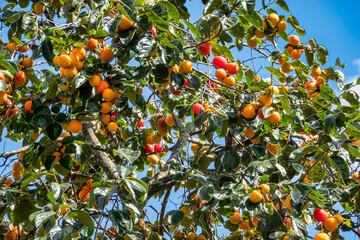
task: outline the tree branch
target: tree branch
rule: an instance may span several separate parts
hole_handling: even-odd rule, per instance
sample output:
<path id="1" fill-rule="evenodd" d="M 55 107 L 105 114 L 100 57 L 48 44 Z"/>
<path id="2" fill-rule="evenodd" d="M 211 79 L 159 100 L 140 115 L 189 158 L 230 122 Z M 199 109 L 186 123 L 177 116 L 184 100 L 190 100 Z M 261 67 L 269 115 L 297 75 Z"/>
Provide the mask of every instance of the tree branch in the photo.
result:
<path id="1" fill-rule="evenodd" d="M 107 175 L 109 179 L 115 179 L 119 178 L 119 175 L 116 169 L 115 165 L 112 161 L 107 155 L 107 154 L 102 151 L 94 149 L 94 156 L 93 156 L 88 160 L 91 162 L 98 165 L 103 168 L 104 171 Z M 82 122 L 83 129 L 83 133 L 85 137 L 85 140 L 91 144 L 96 145 L 101 145 L 94 132 L 89 122 Z"/>
<path id="2" fill-rule="evenodd" d="M 166 207 L 167 203 L 172 189 L 172 186 L 166 193 L 164 197 L 164 199 L 161 205 L 162 205 L 160 216 L 160 224 L 159 233 L 162 234 L 163 234 L 163 230 L 165 227 L 164 228 L 163 223 Z"/>
<path id="3" fill-rule="evenodd" d="M 12 156 L 20 153 L 23 152 L 27 151 L 30 147 L 30 145 L 16 150 L 15 150 L 3 153 L 0 154 L 0 157 L 7 158 L 11 157 Z"/>
<path id="4" fill-rule="evenodd" d="M 160 171 L 148 182 L 149 190 L 148 198 L 149 198 L 155 193 L 159 190 L 159 181 L 163 184 L 169 183 L 163 181 L 163 180 L 168 178 L 165 177 L 170 177 L 169 181 L 173 180 L 172 176 L 170 176 L 170 166 L 175 163 L 177 162 L 178 158 L 180 158 L 181 151 L 186 142 L 190 135 L 190 131 L 192 133 L 194 126 L 192 122 L 189 126 L 185 126 L 182 122 L 178 117 L 179 116 L 174 116 L 175 121 L 180 133 L 179 136 L 178 140 L 174 146 L 172 148 L 172 152 L 169 159 Z M 172 184 L 174 184 L 173 181 Z"/>

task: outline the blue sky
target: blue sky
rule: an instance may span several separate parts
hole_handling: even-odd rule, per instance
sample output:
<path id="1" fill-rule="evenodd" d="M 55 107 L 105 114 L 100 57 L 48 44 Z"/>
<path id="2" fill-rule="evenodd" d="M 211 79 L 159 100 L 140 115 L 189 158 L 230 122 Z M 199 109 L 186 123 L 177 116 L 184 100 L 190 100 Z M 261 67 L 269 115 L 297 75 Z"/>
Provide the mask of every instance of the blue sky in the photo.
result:
<path id="1" fill-rule="evenodd" d="M 298 1 L 292 0 L 288 0 L 287 3 L 293 15 L 298 19 L 301 27 L 305 28 L 307 32 L 306 36 L 301 38 L 301 42 L 306 42 L 312 37 L 316 38 L 318 43 L 326 46 L 329 52 L 329 57 L 328 66 L 334 65 L 336 57 L 340 57 L 341 63 L 347 63 L 347 66 L 342 70 L 345 75 L 346 82 L 352 81 L 360 75 L 360 56 L 358 48 L 360 45 L 360 28 L 358 22 L 358 15 L 360 8 L 360 2 L 357 0 L 340 1 L 336 0 L 304 0 Z M 191 14 L 191 22 L 195 22 L 200 16 L 204 6 L 200 0 L 193 0 L 186 3 Z M 3 135 L 0 144 L 0 149 L 6 151 L 14 150 L 21 147 L 21 143 L 16 143 L 9 140 L 5 140 Z M 355 237 L 353 233 L 343 234 L 346 239 Z M 279 14 L 289 15 L 283 10 L 279 10 Z M 169 202 L 169 208 L 173 209 L 176 206 Z M 180 199 L 173 199 L 173 201 L 179 203 Z M 0 0 L 1 7 L 6 3 Z M 360 87 L 355 90 L 360 92 Z M 219 232 L 225 232 L 222 228 Z M 239 56 L 235 55 L 235 59 Z M 312 236 L 315 234 L 312 231 Z M 1 33 L 4 35 L 5 31 Z M 8 38 L 3 37 L 4 40 Z"/>

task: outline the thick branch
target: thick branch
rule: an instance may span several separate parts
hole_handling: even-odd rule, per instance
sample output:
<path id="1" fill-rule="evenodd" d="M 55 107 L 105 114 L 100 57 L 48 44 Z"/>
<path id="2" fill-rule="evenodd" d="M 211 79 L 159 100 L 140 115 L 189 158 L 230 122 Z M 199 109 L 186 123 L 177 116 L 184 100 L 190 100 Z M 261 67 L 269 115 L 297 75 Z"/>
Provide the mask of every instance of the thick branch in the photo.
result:
<path id="1" fill-rule="evenodd" d="M 223 145 L 210 143 L 203 141 L 200 140 L 196 138 L 190 137 L 189 137 L 187 141 L 198 144 L 199 145 L 206 146 L 210 146 L 223 147 Z"/>
<path id="2" fill-rule="evenodd" d="M 192 124 L 188 126 L 185 126 L 182 122 L 178 117 L 179 116 L 174 116 L 176 124 L 180 132 L 178 140 L 174 146 L 172 148 L 172 152 L 169 159 L 164 166 L 148 183 L 149 189 L 149 193 L 148 197 L 150 197 L 159 190 L 158 185 L 159 181 L 166 185 L 167 182 L 163 182 L 162 180 L 165 179 L 170 176 L 170 168 L 171 164 L 176 163 L 178 159 L 179 158 L 180 158 L 181 151 L 184 146 L 190 135 L 190 132 L 193 131 L 194 125 Z M 172 180 L 172 176 L 169 180 L 169 181 Z"/>
<path id="3" fill-rule="evenodd" d="M 120 144 L 118 139 L 116 135 L 116 133 L 113 133 L 108 131 L 107 133 L 107 137 L 109 141 L 110 145 L 112 149 L 116 149 L 118 152 L 120 149 Z M 127 162 L 125 158 L 124 158 L 122 154 L 119 154 L 115 156 L 111 153 L 114 158 L 115 158 L 116 162 L 120 164 L 121 165 L 125 166 Z"/>
<path id="4" fill-rule="evenodd" d="M 20 153 L 23 152 L 27 151 L 30 147 L 31 146 L 27 146 L 16 150 L 7 152 L 0 154 L 0 157 L 7 158 L 11 157 L 12 156 Z"/>
<path id="5" fill-rule="evenodd" d="M 116 169 L 115 165 L 112 161 L 107 155 L 107 154 L 102 151 L 96 150 L 94 148 L 94 156 L 93 156 L 88 160 L 93 163 L 99 165 L 104 170 L 107 175 L 109 179 L 115 179 L 119 178 L 119 175 Z M 82 124 L 83 128 L 83 132 L 86 141 L 93 145 L 101 145 L 94 132 L 89 122 L 83 122 Z"/>
<path id="6" fill-rule="evenodd" d="M 166 206 L 171 192 L 172 186 L 166 193 L 164 197 L 164 199 L 162 203 L 162 206 L 160 216 L 160 226 L 159 231 L 160 229 L 160 234 L 164 233 L 163 232 L 163 228 L 164 229 L 163 223 L 165 212 Z"/>

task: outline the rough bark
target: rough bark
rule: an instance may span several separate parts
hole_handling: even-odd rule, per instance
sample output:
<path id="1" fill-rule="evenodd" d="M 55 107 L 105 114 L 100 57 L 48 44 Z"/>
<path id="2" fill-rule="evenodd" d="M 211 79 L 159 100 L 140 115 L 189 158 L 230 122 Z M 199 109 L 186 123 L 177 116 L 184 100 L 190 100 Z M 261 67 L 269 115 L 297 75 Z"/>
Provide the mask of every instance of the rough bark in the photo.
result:
<path id="1" fill-rule="evenodd" d="M 30 147 L 31 146 L 27 146 L 13 151 L 10 151 L 0 154 L 0 157 L 7 158 L 11 157 L 12 156 L 20 153 L 23 152 L 27 151 Z"/>
<path id="2" fill-rule="evenodd" d="M 107 153 L 104 152 L 99 150 L 92 150 L 94 151 L 94 155 L 89 159 L 90 162 L 98 165 L 102 168 L 110 180 L 111 179 L 115 179 L 119 178 L 119 175 L 116 169 L 116 166 L 114 162 L 108 157 Z M 90 144 L 101 145 L 94 132 L 90 123 L 86 122 L 82 122 L 83 129 L 83 133 L 86 141 L 90 143 Z"/>
<path id="3" fill-rule="evenodd" d="M 149 192 L 148 196 L 149 198 L 158 191 L 161 190 L 160 186 L 164 187 L 165 186 L 169 187 L 176 183 L 172 182 L 172 177 L 170 174 L 170 166 L 178 161 L 181 155 L 181 151 L 190 136 L 190 133 L 193 131 L 194 127 L 193 123 L 187 126 L 184 125 L 180 119 L 176 116 L 174 116 L 175 121 L 177 126 L 179 130 L 179 135 L 178 139 L 176 143 L 172 148 L 172 152 L 169 159 L 164 166 L 148 183 L 149 188 Z"/>

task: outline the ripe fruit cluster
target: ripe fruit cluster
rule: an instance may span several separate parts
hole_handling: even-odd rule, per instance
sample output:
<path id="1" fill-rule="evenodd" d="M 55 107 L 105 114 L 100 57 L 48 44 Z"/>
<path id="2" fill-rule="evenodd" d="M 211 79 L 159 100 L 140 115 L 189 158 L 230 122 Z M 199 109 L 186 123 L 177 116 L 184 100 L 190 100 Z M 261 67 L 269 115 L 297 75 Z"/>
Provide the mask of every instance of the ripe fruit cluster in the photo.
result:
<path id="1" fill-rule="evenodd" d="M 78 73 L 78 71 L 82 70 L 84 65 L 82 61 L 83 60 L 84 60 L 86 56 L 86 52 L 85 48 L 81 47 L 77 47 L 72 50 L 71 54 L 65 54 L 63 53 L 59 55 L 55 56 L 54 61 L 53 59 L 54 64 L 62 68 L 60 70 L 60 74 L 62 77 L 66 77 L 66 86 L 64 87 L 60 87 L 61 85 L 59 87 L 62 91 L 67 92 L 69 91 L 70 87 L 69 80 L 73 79 Z"/>
<path id="2" fill-rule="evenodd" d="M 272 35 L 270 34 L 276 35 L 277 32 L 285 32 L 287 28 L 287 25 L 286 20 L 283 16 L 280 20 L 280 17 L 275 13 L 271 13 L 267 18 L 262 20 L 263 22 L 263 30 L 259 29 L 255 29 L 255 33 L 254 31 L 255 36 L 249 36 L 247 39 L 247 46 L 251 48 L 255 48 L 256 47 L 258 43 L 258 39 L 262 39 L 266 36 L 269 41 L 272 39 L 267 35 Z"/>
<path id="3" fill-rule="evenodd" d="M 215 76 L 217 79 L 228 87 L 230 87 L 234 85 L 236 80 L 234 76 L 231 75 L 236 75 L 239 70 L 239 68 L 238 63 L 234 62 L 229 63 L 225 57 L 223 56 L 216 56 L 213 60 L 213 64 L 216 69 Z"/>
<path id="4" fill-rule="evenodd" d="M 258 115 L 260 119 L 265 120 L 265 119 L 274 124 L 278 123 L 281 121 L 281 117 L 280 113 L 276 111 L 272 106 L 271 108 L 272 101 L 272 97 L 271 95 L 275 94 L 279 94 L 279 90 L 277 86 L 272 85 L 268 87 L 268 93 L 259 96 L 258 101 L 253 102 L 245 106 L 242 110 L 238 112 L 239 118 L 242 116 L 246 119 L 248 120 L 252 120 L 256 115 L 257 114 Z M 272 113 L 267 117 L 265 117 L 264 112 L 264 107 L 268 107 L 269 109 Z"/>
<path id="5" fill-rule="evenodd" d="M 300 59 L 301 55 L 304 51 L 304 49 L 300 48 L 300 40 L 298 36 L 294 35 L 293 35 L 289 37 L 289 42 L 285 49 L 290 55 L 293 60 L 296 60 Z"/>
<path id="6" fill-rule="evenodd" d="M 168 116 L 159 118 L 157 121 L 158 132 L 155 134 L 148 134 L 145 140 L 147 145 L 146 145 L 144 149 L 149 154 L 153 154 L 148 156 L 148 160 L 151 165 L 155 165 L 159 163 L 159 157 L 161 152 L 163 152 L 163 147 L 159 144 L 161 140 L 161 138 L 167 135 L 167 132 L 169 128 L 175 125 L 175 119 L 170 115 Z M 144 125 L 143 120 L 141 120 L 138 126 L 139 127 L 143 127 Z M 155 144 L 154 146 L 152 145 Z"/>
<path id="7" fill-rule="evenodd" d="M 289 42 L 287 46 L 286 44 L 285 50 L 290 54 L 291 58 L 295 60 L 300 59 L 302 52 L 303 54 L 304 49 L 302 48 L 300 48 L 300 40 L 298 36 L 294 35 L 293 35 L 289 37 Z M 290 73 L 293 69 L 292 65 L 286 61 L 284 60 L 288 57 L 283 53 L 279 58 L 279 64 L 280 62 L 282 72 L 286 73 Z"/>
<path id="8" fill-rule="evenodd" d="M 323 209 L 318 208 L 316 209 L 315 209 L 313 213 L 313 217 L 315 221 L 323 223 L 325 227 L 328 231 L 333 231 L 337 229 L 339 223 L 342 223 L 342 219 L 341 215 L 335 216 L 335 217 Z"/>
<path id="9" fill-rule="evenodd" d="M 308 92 L 308 97 L 314 98 L 319 95 L 320 90 L 320 86 L 326 84 L 325 80 L 322 76 L 321 78 L 322 72 L 321 68 L 317 66 L 313 66 L 310 70 L 310 74 L 316 81 L 310 80 L 305 83 L 304 87 Z"/>
<path id="10" fill-rule="evenodd" d="M 19 108 L 15 106 L 13 106 L 12 101 L 8 97 L 13 94 L 14 87 L 19 87 L 19 88 L 24 86 L 26 82 L 26 76 L 24 71 L 19 66 L 19 71 L 16 75 L 12 75 L 7 71 L 0 71 L 0 80 L 6 83 L 8 90 L 6 91 L 0 92 L 0 105 L 3 105 L 6 110 L 6 115 L 9 116 L 17 114 L 21 112 Z M 22 46 L 14 42 L 11 42 L 6 45 L 5 49 L 10 52 L 14 54 L 14 51 L 23 53 L 28 51 L 29 48 L 25 45 Z M 32 58 L 28 57 L 24 57 L 21 62 L 22 68 L 31 68 L 34 66 L 34 62 Z"/>
<path id="11" fill-rule="evenodd" d="M 12 175 L 15 180 L 17 180 L 21 178 L 23 174 L 22 169 L 22 164 L 19 162 L 14 162 L 12 166 Z"/>

